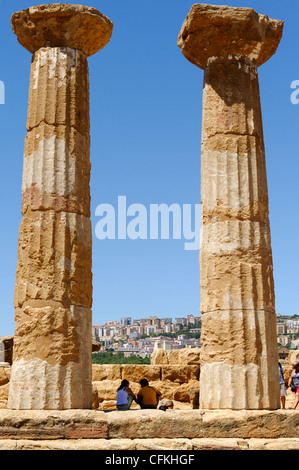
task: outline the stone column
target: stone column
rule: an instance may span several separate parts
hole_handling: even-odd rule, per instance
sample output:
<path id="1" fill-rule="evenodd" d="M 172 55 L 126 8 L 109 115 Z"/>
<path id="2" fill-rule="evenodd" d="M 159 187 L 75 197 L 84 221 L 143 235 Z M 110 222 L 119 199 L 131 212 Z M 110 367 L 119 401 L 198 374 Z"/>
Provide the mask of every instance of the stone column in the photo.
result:
<path id="1" fill-rule="evenodd" d="M 201 409 L 276 409 L 280 407 L 275 304 L 272 257 L 268 211 L 268 195 L 258 75 L 257 67 L 264 63 L 275 53 L 282 35 L 283 23 L 258 14 L 251 9 L 195 4 L 186 18 L 179 36 L 178 44 L 186 58 L 204 71 L 201 182 L 202 204 L 202 226 L 200 256 L 202 331 L 202 342 L 200 388 Z"/>
<path id="2" fill-rule="evenodd" d="M 19 234 L 18 257 L 14 302 L 15 310 L 15 324 L 14 351 L 8 405 L 12 409 L 67 409 L 92 407 L 91 361 L 92 342 L 91 319 L 92 295 L 92 244 L 90 214 L 90 188 L 89 85 L 87 57 L 102 49 L 109 41 L 113 26 L 110 20 L 95 9 L 79 5 L 58 4 L 36 6 L 12 15 L 12 27 L 21 45 L 33 54 L 30 81 L 27 132 L 25 143 L 22 190 L 22 219 Z"/>

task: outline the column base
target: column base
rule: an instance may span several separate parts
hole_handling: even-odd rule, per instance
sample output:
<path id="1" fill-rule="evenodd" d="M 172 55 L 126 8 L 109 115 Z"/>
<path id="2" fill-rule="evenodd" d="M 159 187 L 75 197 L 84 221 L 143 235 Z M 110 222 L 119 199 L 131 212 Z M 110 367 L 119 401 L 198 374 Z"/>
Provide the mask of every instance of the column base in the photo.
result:
<path id="1" fill-rule="evenodd" d="M 11 373 L 11 378 L 8 405 L 8 409 L 21 410 L 56 410 L 79 409 L 92 409 L 92 389 L 91 374 L 86 369 L 83 376 L 82 365 L 71 362 L 65 365 L 57 365 L 53 366 L 46 362 L 39 359 L 33 359 L 28 361 L 21 359 L 13 363 Z"/>
<path id="2" fill-rule="evenodd" d="M 240 366 L 236 366 L 220 362 L 202 364 L 200 378 L 200 409 L 221 409 L 244 410 L 274 410 L 280 408 L 280 400 L 279 383 L 277 383 L 277 387 L 274 385 L 265 390 L 265 379 L 261 375 L 261 368 L 255 364 L 248 364 Z"/>

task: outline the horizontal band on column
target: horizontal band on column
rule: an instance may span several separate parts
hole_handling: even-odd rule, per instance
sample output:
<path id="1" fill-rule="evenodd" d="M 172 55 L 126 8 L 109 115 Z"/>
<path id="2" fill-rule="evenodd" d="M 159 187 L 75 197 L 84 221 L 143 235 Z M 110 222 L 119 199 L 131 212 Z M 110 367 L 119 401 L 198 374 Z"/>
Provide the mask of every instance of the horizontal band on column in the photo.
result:
<path id="1" fill-rule="evenodd" d="M 26 136 L 24 156 L 22 190 L 22 213 L 29 209 L 34 210 L 44 210 L 67 211 L 85 215 L 90 217 L 90 139 L 89 134 L 81 135 L 76 129 L 65 126 L 52 126 L 42 123 L 31 131 Z"/>
<path id="2" fill-rule="evenodd" d="M 22 306 L 24 302 L 31 299 L 50 300 L 62 302 L 66 305 L 76 304 L 91 308 L 92 298 L 92 274 L 91 270 L 92 262 L 92 248 L 91 223 L 88 217 L 67 212 L 60 212 L 48 211 L 44 212 L 34 211 L 27 211 L 21 222 L 18 250 L 18 262 L 17 266 L 14 307 Z"/>
<path id="3" fill-rule="evenodd" d="M 248 138 L 239 136 L 226 139 L 225 144 L 219 135 L 213 141 L 221 142 L 218 151 L 216 143 L 215 150 L 207 150 L 205 147 L 202 152 L 202 165 L 201 169 L 202 181 L 202 205 L 203 223 L 208 223 L 213 217 L 220 217 L 220 220 L 231 218 L 243 220 L 249 219 L 267 223 L 269 210 L 268 203 L 268 192 L 265 161 L 264 155 L 256 146 L 248 147 Z M 239 153 L 242 143 L 247 149 L 246 154 Z"/>
<path id="4" fill-rule="evenodd" d="M 24 356 L 27 360 L 38 358 L 53 366 L 60 365 L 64 365 L 69 362 L 80 363 L 82 357 L 82 352 L 86 350 L 90 353 L 91 345 L 91 325 L 92 317 L 91 310 L 85 307 L 74 305 L 66 307 L 61 303 L 56 303 L 44 301 L 36 302 L 29 301 L 24 304 L 22 308 L 17 308 L 15 314 L 16 326 L 14 350 L 14 361 Z"/>
<path id="5" fill-rule="evenodd" d="M 256 221 L 246 220 L 229 220 L 218 221 L 216 217 L 209 223 L 202 226 L 201 231 L 201 242 L 200 249 L 201 253 L 205 253 L 205 256 L 237 254 L 247 256 L 258 254 L 262 256 L 268 256 L 272 253 L 271 246 L 271 242 L 270 227 L 268 223 L 261 223 Z"/>
<path id="6" fill-rule="evenodd" d="M 272 341 L 276 336 L 276 313 L 263 310 L 232 310 L 210 312 L 202 314 L 202 328 L 201 341 L 202 345 L 201 354 L 201 364 L 217 362 L 224 362 L 231 365 L 241 366 L 249 363 L 260 364 L 263 359 L 277 362 L 277 342 Z"/>
<path id="7" fill-rule="evenodd" d="M 254 257 L 250 254 L 242 257 L 237 253 L 234 255 L 213 256 L 209 257 L 200 252 L 200 278 L 201 300 L 201 312 L 235 309 L 245 309 L 275 311 L 275 300 L 272 259 L 269 255 L 262 258 L 258 255 Z"/>

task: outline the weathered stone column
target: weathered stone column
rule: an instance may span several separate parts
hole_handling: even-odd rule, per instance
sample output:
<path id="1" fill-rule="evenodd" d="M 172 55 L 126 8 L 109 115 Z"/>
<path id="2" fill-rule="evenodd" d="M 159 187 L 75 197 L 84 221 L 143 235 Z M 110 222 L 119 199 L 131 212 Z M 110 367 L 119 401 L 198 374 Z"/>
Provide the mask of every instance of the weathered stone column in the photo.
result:
<path id="1" fill-rule="evenodd" d="M 178 43 L 187 59 L 204 70 L 201 183 L 202 203 L 202 226 L 200 259 L 202 330 L 202 342 L 200 388 L 201 408 L 210 409 L 279 409 L 278 361 L 272 257 L 268 211 L 268 195 L 262 122 L 257 67 L 263 64 L 275 53 L 282 35 L 283 23 L 258 14 L 251 9 L 195 4 L 186 18 L 179 36 Z"/>
<path id="2" fill-rule="evenodd" d="M 22 219 L 19 234 L 18 259 L 14 300 L 16 325 L 14 341 L 14 351 L 8 405 L 12 409 L 57 409 L 92 408 L 91 359 L 92 341 L 91 326 L 92 288 L 92 244 L 90 214 L 90 192 L 89 83 L 87 58 L 104 47 L 109 41 L 113 26 L 110 20 L 95 9 L 79 5 L 58 4 L 36 6 L 12 15 L 12 27 L 20 43 L 33 54 L 30 82 L 27 130 L 25 145 L 22 190 Z"/>

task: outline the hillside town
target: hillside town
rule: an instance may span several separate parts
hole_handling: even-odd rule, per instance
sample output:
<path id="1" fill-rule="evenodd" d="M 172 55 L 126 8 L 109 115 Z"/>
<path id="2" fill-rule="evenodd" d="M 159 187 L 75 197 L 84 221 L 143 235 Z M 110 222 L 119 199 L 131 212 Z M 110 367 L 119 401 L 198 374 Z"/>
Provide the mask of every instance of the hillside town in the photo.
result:
<path id="1" fill-rule="evenodd" d="M 290 349 L 299 349 L 299 315 L 277 315 L 277 340 L 279 345 L 286 347 Z"/>
<path id="2" fill-rule="evenodd" d="M 201 331 L 201 317 L 191 314 L 184 317 L 178 317 L 173 320 L 171 317 L 159 318 L 156 316 L 151 316 L 141 319 L 133 319 L 130 317 L 123 317 L 119 321 L 110 321 L 106 322 L 102 325 L 93 325 L 93 339 L 101 344 L 101 351 L 111 350 L 116 353 L 121 351 L 125 357 L 132 356 L 150 357 L 156 347 L 166 350 L 173 350 L 196 347 L 201 347 L 200 337 Z M 277 339 L 278 347 L 282 350 L 299 349 L 299 315 L 283 315 L 277 314 Z"/>

